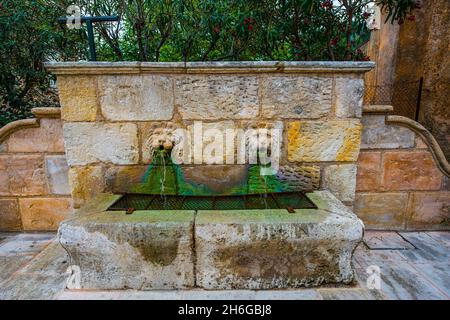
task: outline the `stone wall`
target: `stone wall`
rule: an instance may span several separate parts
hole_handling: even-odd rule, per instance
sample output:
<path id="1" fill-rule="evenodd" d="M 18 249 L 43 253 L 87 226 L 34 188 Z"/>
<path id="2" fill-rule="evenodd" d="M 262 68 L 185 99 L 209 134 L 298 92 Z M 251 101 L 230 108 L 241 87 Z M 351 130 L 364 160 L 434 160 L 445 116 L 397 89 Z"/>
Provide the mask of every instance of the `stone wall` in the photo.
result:
<path id="1" fill-rule="evenodd" d="M 67 176 L 68 167 L 66 161 L 62 136 L 61 120 L 59 118 L 59 108 L 47 108 L 41 109 L 35 108 L 33 112 L 37 118 L 33 119 L 21 120 L 11 123 L 0 129 L 0 230 L 16 231 L 21 230 L 32 231 L 41 230 L 56 230 L 60 221 L 66 218 L 72 214 L 72 203 Z"/>
<path id="2" fill-rule="evenodd" d="M 356 187 L 355 211 L 369 229 L 415 230 L 426 229 L 450 229 L 448 222 L 450 211 L 450 170 L 443 157 L 439 156 L 438 145 L 433 143 L 432 136 L 421 130 L 417 123 L 402 122 L 391 116 L 386 120 L 390 107 L 374 106 L 367 107 L 362 119 L 363 129 L 361 151 L 358 160 Z M 0 129 L 1 142 L 0 165 L 0 230 L 55 230 L 60 220 L 71 215 L 70 187 L 67 182 L 67 167 L 62 146 L 62 125 L 60 120 L 49 116 L 58 116 L 57 109 L 38 110 L 37 115 L 44 118 L 22 120 Z M 115 184 L 108 187 L 117 190 L 125 189 L 139 179 L 148 166 L 144 165 L 131 168 L 125 167 L 116 174 Z M 88 194 L 96 182 L 102 186 L 108 185 L 112 170 L 90 167 L 84 170 L 84 179 L 91 182 L 83 190 Z M 214 176 L 227 181 L 232 180 L 232 175 L 222 166 L 209 167 L 210 172 L 200 178 L 206 180 Z M 309 182 L 300 178 L 310 175 L 320 176 L 320 171 L 307 174 L 295 171 L 293 166 L 291 171 L 284 169 L 297 179 L 297 184 L 303 186 Z M 336 184 L 340 183 L 339 174 L 326 175 L 327 180 L 313 180 L 314 184 L 331 185 L 333 176 Z M 354 176 L 352 165 L 341 165 L 341 175 Z M 199 178 L 197 172 L 192 169 L 188 174 Z M 343 180 L 343 184 L 348 184 L 348 180 Z"/>
<path id="3" fill-rule="evenodd" d="M 367 228 L 376 229 L 416 230 L 425 229 L 450 229 L 450 167 L 438 145 L 429 132 L 419 124 L 409 119 L 398 116 L 389 116 L 385 113 L 390 109 L 375 107 L 366 110 L 372 112 L 364 115 L 362 120 L 363 130 L 360 155 L 358 161 L 356 196 L 354 211 L 364 222 Z"/>
<path id="4" fill-rule="evenodd" d="M 373 63 L 337 62 L 258 62 L 224 63 L 49 63 L 47 69 L 57 75 L 63 124 L 63 130 L 74 206 L 78 207 L 98 193 L 107 192 L 123 192 L 140 182 L 151 161 L 149 142 L 157 130 L 175 128 L 192 128 L 194 121 L 201 120 L 211 127 L 222 128 L 284 128 L 279 176 L 304 189 L 329 189 L 346 204 L 353 205 L 356 180 L 356 162 L 359 152 L 361 129 L 360 123 L 364 82 L 362 75 L 373 67 Z M 227 177 L 229 183 L 246 178 L 240 165 L 207 165 L 182 166 L 183 171 L 199 184 L 206 183 L 214 192 L 221 193 L 213 186 L 219 177 Z"/>
<path id="5" fill-rule="evenodd" d="M 382 101 L 387 102 L 391 98 L 395 98 L 392 103 L 404 107 L 398 111 L 413 116 L 415 111 L 416 88 L 420 78 L 424 77 L 424 84 L 419 115 L 419 121 L 433 134 L 446 155 L 447 159 L 450 159 L 450 109 L 448 105 L 450 80 L 450 51 L 448 45 L 450 41 L 450 1 L 446 0 L 421 1 L 422 9 L 414 11 L 415 21 L 406 20 L 402 25 L 388 23 L 382 24 L 380 30 L 372 30 L 371 39 L 368 45 L 368 54 L 372 61 L 376 61 L 376 68 L 366 74 L 366 86 L 381 86 L 380 90 L 372 90 L 366 95 L 367 101 Z M 407 106 L 404 101 L 405 94 L 410 96 L 408 100 L 413 102 Z M 385 21 L 385 13 L 380 20 Z M 407 107 L 411 110 L 403 110 Z"/>

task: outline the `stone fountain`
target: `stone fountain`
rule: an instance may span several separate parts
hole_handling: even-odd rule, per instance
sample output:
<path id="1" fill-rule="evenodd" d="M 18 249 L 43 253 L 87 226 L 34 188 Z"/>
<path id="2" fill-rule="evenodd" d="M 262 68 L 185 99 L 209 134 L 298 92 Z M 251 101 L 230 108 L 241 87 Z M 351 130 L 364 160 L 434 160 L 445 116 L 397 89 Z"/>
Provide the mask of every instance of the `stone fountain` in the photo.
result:
<path id="1" fill-rule="evenodd" d="M 59 239 L 71 258 L 71 264 L 80 270 L 80 289 L 173 289 L 198 287 L 208 289 L 253 289 L 290 288 L 335 283 L 350 283 L 353 279 L 351 260 L 353 251 L 362 238 L 363 224 L 351 210 L 355 194 L 356 162 L 359 153 L 364 73 L 374 67 L 370 62 L 203 62 L 196 63 L 81 62 L 77 63 L 47 63 L 47 69 L 57 75 L 66 154 L 70 168 L 69 175 L 74 203 L 78 209 L 76 217 L 60 224 Z M 280 193 L 301 194 L 302 205 L 280 205 Z M 260 146 L 269 147 L 270 162 L 261 165 Z M 223 151 L 201 142 L 219 141 L 225 146 Z M 253 146 L 257 152 L 253 163 L 245 152 Z M 222 207 L 216 203 L 230 200 L 235 205 Z M 256 130 L 257 134 L 246 135 L 247 129 Z M 272 132 L 261 140 L 261 132 Z M 156 199 L 164 205 L 152 206 Z"/>

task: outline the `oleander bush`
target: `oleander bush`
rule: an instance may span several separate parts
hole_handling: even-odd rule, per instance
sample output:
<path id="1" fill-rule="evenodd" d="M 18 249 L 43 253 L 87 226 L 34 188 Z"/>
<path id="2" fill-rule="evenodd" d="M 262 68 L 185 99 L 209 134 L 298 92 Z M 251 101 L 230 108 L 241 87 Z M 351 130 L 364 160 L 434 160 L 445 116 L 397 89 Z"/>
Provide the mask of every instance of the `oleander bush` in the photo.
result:
<path id="1" fill-rule="evenodd" d="M 373 1 L 362 0 L 151 0 L 81 0 L 77 2 L 83 15 L 120 15 L 118 23 L 99 23 L 95 25 L 95 31 L 98 60 L 111 61 L 129 60 L 152 61 L 294 60 L 369 60 L 359 48 L 368 40 L 370 35 L 365 22 L 370 15 L 366 6 Z M 61 0 L 0 0 L 0 126 L 12 121 L 30 116 L 30 109 L 36 106 L 58 106 L 55 90 L 50 84 L 52 79 L 43 68 L 43 61 L 48 60 L 72 61 L 87 60 L 88 51 L 85 27 L 71 30 L 57 22 L 57 17 L 67 15 L 67 8 L 73 1 Z M 388 14 L 388 23 L 414 19 L 413 10 L 420 8 L 417 0 L 375 0 Z"/>

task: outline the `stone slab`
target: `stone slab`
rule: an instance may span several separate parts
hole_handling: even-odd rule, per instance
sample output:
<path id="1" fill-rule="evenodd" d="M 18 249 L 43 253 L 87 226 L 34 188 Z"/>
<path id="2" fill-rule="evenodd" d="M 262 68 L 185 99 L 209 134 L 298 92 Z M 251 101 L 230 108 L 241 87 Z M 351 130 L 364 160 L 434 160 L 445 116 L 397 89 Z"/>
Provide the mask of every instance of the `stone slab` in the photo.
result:
<path id="1" fill-rule="evenodd" d="M 332 192 L 339 200 L 349 202 L 354 201 L 355 197 L 356 179 L 356 175 L 357 169 L 355 164 L 343 164 L 341 165 L 330 165 L 325 167 L 323 177 L 323 187 L 328 190 Z"/>
<path id="2" fill-rule="evenodd" d="M 262 79 L 261 84 L 261 88 L 262 96 L 261 100 L 262 108 L 262 116 L 265 118 L 273 118 L 296 119 L 304 118 L 315 119 L 327 116 L 331 113 L 332 89 L 332 77 L 325 77 L 271 76 Z"/>
<path id="3" fill-rule="evenodd" d="M 109 162 L 115 164 L 137 164 L 139 160 L 137 125 L 133 123 L 81 123 L 73 122 L 64 124 L 63 130 L 68 166 L 84 165 L 101 162 Z"/>
<path id="4" fill-rule="evenodd" d="M 9 238 L 4 242 L 0 246 L 0 256 L 11 257 L 9 256 L 28 255 L 34 255 L 38 253 L 48 246 L 55 236 L 55 233 L 23 233 Z"/>
<path id="5" fill-rule="evenodd" d="M 68 198 L 20 198 L 19 203 L 21 210 L 22 221 L 23 229 L 26 231 L 56 231 L 60 222 L 65 219 L 69 218 L 73 213 L 72 199 L 67 197 Z"/>
<path id="6" fill-rule="evenodd" d="M 356 193 L 355 200 L 354 209 L 358 217 L 362 219 L 368 228 L 379 229 L 404 229 L 407 212 L 408 200 L 408 193 Z"/>
<path id="7" fill-rule="evenodd" d="M 80 268 L 80 289 L 137 289 L 141 290 L 150 289 L 180 289 L 194 286 L 194 266 L 192 252 L 193 240 L 192 236 L 194 215 L 194 211 L 137 211 L 130 215 L 117 211 L 89 214 L 62 222 L 59 229 L 60 241 L 69 254 L 72 264 Z"/>
<path id="8" fill-rule="evenodd" d="M 335 100 L 336 116 L 339 118 L 361 118 L 362 114 L 362 110 L 364 90 L 364 78 L 335 77 Z"/>
<path id="9" fill-rule="evenodd" d="M 71 190 L 68 179 L 68 166 L 67 161 L 65 155 L 45 155 L 46 166 L 47 178 L 49 185 L 49 189 L 50 193 L 58 195 L 70 195 Z"/>
<path id="10" fill-rule="evenodd" d="M 385 125 L 385 115 L 367 115 L 362 118 L 362 126 L 361 149 L 390 149 L 409 148 L 413 148 L 415 143 L 415 133 L 411 130 L 407 128 L 393 125 Z"/>
<path id="11" fill-rule="evenodd" d="M 397 233 L 395 232 L 385 232 L 367 231 L 364 236 L 364 242 L 368 247 L 370 249 L 384 250 L 388 249 L 401 250 L 412 249 L 416 249 L 413 245 L 408 242 Z"/>
<path id="12" fill-rule="evenodd" d="M 339 209 L 343 204 L 327 191 L 314 193 L 313 201 L 321 207 L 317 210 L 296 210 L 296 213 L 289 213 L 285 210 L 260 210 L 198 211 L 195 230 L 197 284 L 206 289 L 255 289 L 288 288 L 307 286 L 315 286 L 325 283 L 350 283 L 353 278 L 351 263 L 352 252 L 362 238 L 363 224 L 349 209 Z"/>
<path id="13" fill-rule="evenodd" d="M 229 119 L 252 119 L 259 115 L 258 80 L 256 76 L 214 75 L 203 76 L 193 75 L 178 77 L 175 82 L 175 102 L 183 119 L 198 120 Z"/>
<path id="14" fill-rule="evenodd" d="M 359 153 L 361 128 L 359 120 L 344 120 L 340 121 L 332 120 L 327 121 L 293 121 L 289 123 L 288 130 L 288 160 L 292 162 L 311 162 L 334 161 L 356 161 Z"/>
<path id="15" fill-rule="evenodd" d="M 98 79 L 99 95 L 99 102 L 102 114 L 104 118 L 110 121 L 139 121 L 162 120 L 171 120 L 174 106 L 173 87 L 172 77 L 156 75 L 124 76 L 100 76 Z"/>
<path id="16" fill-rule="evenodd" d="M 22 229 L 22 224 L 20 212 L 18 204 L 17 199 L 0 199 L 0 230 L 9 231 L 17 231 Z"/>
<path id="17" fill-rule="evenodd" d="M 441 187 L 443 174 L 440 171 L 436 165 L 430 152 L 416 151 L 412 152 L 400 151 L 390 151 L 384 153 L 382 163 L 383 167 L 382 186 L 384 190 L 439 190 Z"/>

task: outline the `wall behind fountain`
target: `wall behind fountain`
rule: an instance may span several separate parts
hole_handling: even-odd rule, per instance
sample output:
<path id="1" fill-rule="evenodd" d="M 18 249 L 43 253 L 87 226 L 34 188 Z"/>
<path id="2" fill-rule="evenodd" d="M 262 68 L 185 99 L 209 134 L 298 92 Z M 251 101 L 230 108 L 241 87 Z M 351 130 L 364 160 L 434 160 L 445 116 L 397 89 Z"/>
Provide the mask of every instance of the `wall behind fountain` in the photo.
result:
<path id="1" fill-rule="evenodd" d="M 283 136 L 280 166 L 277 178 L 291 188 L 306 190 L 328 188 L 346 204 L 352 205 L 355 197 L 356 163 L 359 154 L 361 131 L 360 123 L 364 83 L 362 74 L 373 67 L 372 63 L 330 62 L 308 63 L 301 62 L 283 63 L 246 62 L 241 63 L 58 63 L 48 64 L 47 68 L 57 75 L 62 114 L 64 139 L 74 206 L 78 207 L 100 192 L 125 192 L 141 181 L 152 159 L 149 142 L 159 128 L 190 128 L 196 119 L 218 128 L 283 128 Z M 226 193 L 230 186 L 247 179 L 245 165 L 203 165 L 182 165 L 184 179 L 208 186 L 212 193 Z"/>

